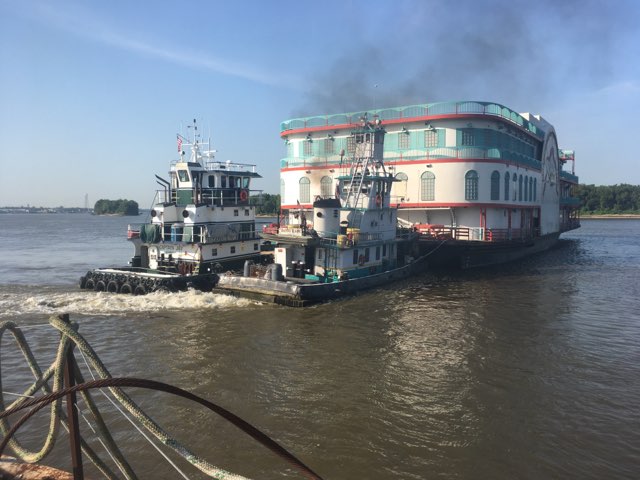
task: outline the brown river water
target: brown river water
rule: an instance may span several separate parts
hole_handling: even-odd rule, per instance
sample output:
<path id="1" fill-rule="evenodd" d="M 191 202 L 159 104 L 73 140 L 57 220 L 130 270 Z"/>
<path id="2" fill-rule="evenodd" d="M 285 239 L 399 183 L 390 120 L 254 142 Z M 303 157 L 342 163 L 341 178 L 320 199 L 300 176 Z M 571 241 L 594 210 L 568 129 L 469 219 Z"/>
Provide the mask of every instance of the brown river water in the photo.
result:
<path id="1" fill-rule="evenodd" d="M 506 266 L 466 272 L 428 272 L 409 280 L 342 300 L 305 309 L 270 306 L 210 293 L 155 294 L 138 297 L 79 291 L 76 280 L 91 267 L 125 264 L 132 250 L 125 240 L 127 218 L 74 215 L 5 215 L 0 238 L 0 321 L 13 320 L 21 326 L 43 369 L 52 360 L 59 334 L 46 324 L 49 316 L 68 312 L 114 376 L 141 377 L 174 384 L 223 406 L 264 431 L 326 479 L 454 479 L 639 478 L 640 459 L 640 220 L 584 220 L 582 229 L 565 234 L 553 250 Z M 130 389 L 131 396 L 171 434 L 215 465 L 254 479 L 303 478 L 279 458 L 216 415 L 184 400 L 161 393 Z M 99 399 L 115 438 L 141 478 L 181 478 L 108 403 Z M 30 374 L 10 335 L 4 334 L 0 354 L 4 392 L 22 392 L 30 382 Z M 44 439 L 47 415 L 41 414 L 18 435 L 28 445 L 38 446 Z M 47 463 L 67 469 L 70 465 L 66 434 L 62 434 Z M 183 460 L 175 460 L 189 478 L 206 478 Z M 82 423 L 82 433 L 91 436 L 91 431 Z M 91 478 L 101 478 L 87 465 Z"/>

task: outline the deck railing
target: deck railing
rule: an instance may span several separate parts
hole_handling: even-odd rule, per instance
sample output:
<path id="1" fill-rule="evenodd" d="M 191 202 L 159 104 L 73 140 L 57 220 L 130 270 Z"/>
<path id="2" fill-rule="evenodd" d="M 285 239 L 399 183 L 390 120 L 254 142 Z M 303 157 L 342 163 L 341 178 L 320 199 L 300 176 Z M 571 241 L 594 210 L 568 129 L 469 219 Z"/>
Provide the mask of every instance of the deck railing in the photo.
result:
<path id="1" fill-rule="evenodd" d="M 359 123 L 361 117 L 366 116 L 370 119 L 376 116 L 383 121 L 416 118 L 443 115 L 462 115 L 475 114 L 495 116 L 506 120 L 526 129 L 539 137 L 543 138 L 546 133 L 527 120 L 518 113 L 500 104 L 487 102 L 465 101 L 446 102 L 423 104 L 355 112 L 299 118 L 287 120 L 281 123 L 281 132 L 298 129 L 355 124 Z"/>
<path id="2" fill-rule="evenodd" d="M 522 241 L 533 238 L 534 234 L 530 229 L 524 228 L 495 228 L 473 227 L 457 227 L 429 224 L 417 224 L 415 227 L 423 240 L 445 240 L 468 241 L 498 242 L 515 241 Z"/>

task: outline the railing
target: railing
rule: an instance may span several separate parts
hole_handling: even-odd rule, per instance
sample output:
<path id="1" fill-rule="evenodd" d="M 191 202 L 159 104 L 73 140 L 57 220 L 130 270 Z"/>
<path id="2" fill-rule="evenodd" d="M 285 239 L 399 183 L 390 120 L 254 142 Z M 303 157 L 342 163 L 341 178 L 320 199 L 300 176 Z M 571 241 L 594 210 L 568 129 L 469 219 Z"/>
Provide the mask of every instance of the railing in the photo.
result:
<path id="1" fill-rule="evenodd" d="M 281 122 L 281 132 L 297 129 L 352 124 L 357 124 L 364 115 L 371 119 L 376 116 L 382 120 L 393 120 L 442 115 L 454 115 L 477 114 L 495 116 L 506 120 L 524 128 L 542 138 L 546 133 L 516 112 L 502 105 L 488 102 L 461 101 L 459 102 L 446 102 L 423 104 L 355 112 L 292 119 Z"/>
<path id="2" fill-rule="evenodd" d="M 560 204 L 564 206 L 573 206 L 578 207 L 582 204 L 580 198 L 574 197 L 561 197 L 560 200 Z"/>
<path id="3" fill-rule="evenodd" d="M 457 227 L 429 224 L 417 224 L 415 227 L 423 240 L 433 240 L 479 241 L 488 242 L 523 241 L 533 237 L 533 233 L 530 229 L 512 228 L 503 229 L 499 228 L 467 227 Z"/>
<path id="4" fill-rule="evenodd" d="M 537 169 L 541 168 L 541 162 L 533 158 L 504 149 L 471 147 L 428 147 L 409 151 L 391 150 L 384 150 L 384 159 L 385 163 L 404 161 L 450 159 L 498 159 Z M 341 160 L 339 156 L 333 155 L 329 156 L 297 157 L 287 157 L 281 160 L 281 168 L 303 167 L 344 166 L 350 165 L 352 159 L 345 157 Z"/>
<path id="5" fill-rule="evenodd" d="M 252 192 L 261 194 L 263 190 L 252 190 L 240 188 L 202 188 L 198 189 L 190 188 L 184 189 L 175 189 L 171 190 L 170 195 L 168 190 L 157 190 L 157 204 L 170 204 L 174 203 L 180 205 L 196 204 L 200 205 L 217 206 L 228 206 L 243 205 L 248 206 Z"/>
<path id="6" fill-rule="evenodd" d="M 561 170 L 560 173 L 560 178 L 563 180 L 569 181 L 569 182 L 577 184 L 579 180 L 578 176 L 575 175 L 570 173 L 563 170 Z"/>
<path id="7" fill-rule="evenodd" d="M 127 235 L 129 239 L 135 238 L 139 238 L 144 242 L 154 243 L 161 242 L 211 243 L 233 241 L 242 241 L 257 239 L 255 230 L 241 231 L 239 225 L 229 224 L 200 224 L 196 225 L 182 224 L 166 224 L 161 227 L 159 224 L 129 224 Z"/>

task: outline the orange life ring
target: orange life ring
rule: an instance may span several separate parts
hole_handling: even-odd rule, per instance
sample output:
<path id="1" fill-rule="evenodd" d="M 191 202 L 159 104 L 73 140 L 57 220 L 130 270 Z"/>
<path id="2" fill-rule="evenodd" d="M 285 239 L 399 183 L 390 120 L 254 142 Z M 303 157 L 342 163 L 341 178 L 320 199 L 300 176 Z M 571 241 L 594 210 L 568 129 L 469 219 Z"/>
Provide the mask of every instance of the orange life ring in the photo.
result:
<path id="1" fill-rule="evenodd" d="M 241 190 L 240 193 L 240 200 L 244 202 L 247 201 L 248 197 L 248 194 L 246 190 Z"/>
<path id="2" fill-rule="evenodd" d="M 360 266 L 364 265 L 365 261 L 365 257 L 364 255 L 360 255 L 358 258 L 358 263 Z"/>

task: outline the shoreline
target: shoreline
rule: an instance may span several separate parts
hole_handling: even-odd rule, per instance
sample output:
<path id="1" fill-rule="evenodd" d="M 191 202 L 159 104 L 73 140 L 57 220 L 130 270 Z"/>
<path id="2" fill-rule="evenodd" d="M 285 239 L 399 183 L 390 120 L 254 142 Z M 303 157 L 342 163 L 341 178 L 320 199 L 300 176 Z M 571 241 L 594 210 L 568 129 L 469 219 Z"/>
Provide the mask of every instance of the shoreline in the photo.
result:
<path id="1" fill-rule="evenodd" d="M 580 215 L 580 219 L 640 219 L 640 214 L 599 214 L 597 215 Z"/>

